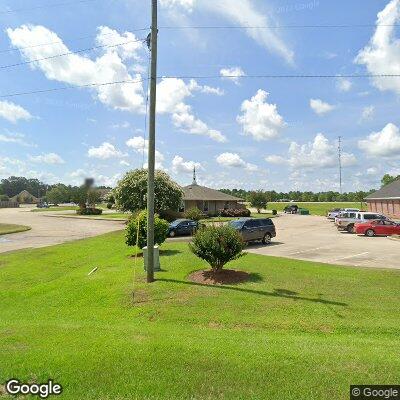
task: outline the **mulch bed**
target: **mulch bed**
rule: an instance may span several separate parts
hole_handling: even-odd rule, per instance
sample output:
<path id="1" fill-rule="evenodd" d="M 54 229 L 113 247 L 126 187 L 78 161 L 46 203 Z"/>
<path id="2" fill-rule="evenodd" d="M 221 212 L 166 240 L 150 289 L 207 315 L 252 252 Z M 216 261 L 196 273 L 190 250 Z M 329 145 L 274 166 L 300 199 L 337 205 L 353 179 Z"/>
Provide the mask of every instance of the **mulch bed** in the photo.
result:
<path id="1" fill-rule="evenodd" d="M 211 285 L 228 285 L 237 284 L 248 281 L 250 278 L 250 274 L 243 271 L 227 270 L 223 269 L 223 270 L 215 274 L 214 274 L 212 270 L 202 271 L 198 271 L 194 272 L 188 276 L 188 279 L 193 282 L 202 284 Z"/>

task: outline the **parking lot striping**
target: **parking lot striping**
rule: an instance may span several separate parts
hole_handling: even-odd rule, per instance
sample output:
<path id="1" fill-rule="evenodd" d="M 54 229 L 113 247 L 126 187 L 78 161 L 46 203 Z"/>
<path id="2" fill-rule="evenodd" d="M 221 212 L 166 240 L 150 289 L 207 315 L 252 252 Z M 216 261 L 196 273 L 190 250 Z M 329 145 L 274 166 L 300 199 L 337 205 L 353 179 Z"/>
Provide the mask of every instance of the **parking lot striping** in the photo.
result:
<path id="1" fill-rule="evenodd" d="M 321 247 L 313 248 L 309 249 L 300 251 L 293 253 L 288 254 L 290 255 L 296 255 L 305 253 L 317 250 L 329 248 L 331 246 L 325 246 Z"/>
<path id="2" fill-rule="evenodd" d="M 365 253 L 361 253 L 349 256 L 342 257 L 333 259 L 328 262 L 330 262 L 339 261 L 352 258 L 369 254 L 369 252 L 363 252 Z"/>

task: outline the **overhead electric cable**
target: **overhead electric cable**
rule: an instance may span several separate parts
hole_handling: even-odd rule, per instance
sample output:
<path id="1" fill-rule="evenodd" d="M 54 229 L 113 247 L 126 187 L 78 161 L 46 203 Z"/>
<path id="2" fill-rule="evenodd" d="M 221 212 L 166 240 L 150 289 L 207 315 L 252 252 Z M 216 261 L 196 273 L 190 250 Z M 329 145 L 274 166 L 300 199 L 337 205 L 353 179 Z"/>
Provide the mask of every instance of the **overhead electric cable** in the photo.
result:
<path id="1" fill-rule="evenodd" d="M 101 34 L 101 33 L 94 35 L 88 35 L 69 39 L 65 39 L 65 43 L 62 41 L 57 41 L 45 43 L 42 43 L 28 46 L 20 47 L 14 47 L 7 49 L 0 50 L 0 54 L 9 52 L 20 51 L 26 49 L 39 47 L 48 46 L 67 43 L 96 37 L 110 36 L 116 34 L 113 32 L 109 32 L 111 33 L 107 33 Z M 149 31 L 150 28 L 141 28 L 139 29 L 129 30 L 128 32 L 130 33 L 144 31 Z"/>
<path id="2" fill-rule="evenodd" d="M 308 78 L 384 78 L 400 78 L 400 74 L 359 74 L 357 75 L 250 75 L 239 77 L 241 79 L 245 78 L 264 79 L 281 79 L 288 78 L 292 79 L 301 78 L 299 79 Z M 0 95 L 0 98 L 5 98 L 25 95 L 59 91 L 64 90 L 80 88 L 102 86 L 118 84 L 133 83 L 138 83 L 147 81 L 147 77 L 140 80 L 130 80 L 116 81 L 101 83 L 93 83 L 82 85 L 69 86 L 56 88 L 44 89 L 21 92 Z M 185 76 L 161 76 L 157 77 L 158 80 L 163 79 L 214 79 L 238 78 L 237 76 L 222 76 L 218 75 L 212 76 Z"/>
<path id="3" fill-rule="evenodd" d="M 108 48 L 117 47 L 132 43 L 138 42 L 142 42 L 146 39 L 141 39 L 137 40 L 133 40 L 117 44 L 109 45 L 102 45 L 94 46 L 89 48 L 81 49 L 76 51 L 72 51 L 41 58 L 30 60 L 12 64 L 4 65 L 0 65 L 0 69 L 5 69 L 13 67 L 20 66 L 37 62 L 56 58 L 69 55 L 78 54 L 83 52 L 95 50 L 101 48 Z"/>

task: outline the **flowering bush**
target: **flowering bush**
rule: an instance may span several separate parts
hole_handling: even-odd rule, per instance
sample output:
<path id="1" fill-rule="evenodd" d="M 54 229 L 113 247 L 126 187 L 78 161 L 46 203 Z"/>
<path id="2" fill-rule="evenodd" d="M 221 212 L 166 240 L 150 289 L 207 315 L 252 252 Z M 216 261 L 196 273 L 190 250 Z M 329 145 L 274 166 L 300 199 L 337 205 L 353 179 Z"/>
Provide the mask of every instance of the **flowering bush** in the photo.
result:
<path id="1" fill-rule="evenodd" d="M 249 217 L 252 215 L 251 214 L 250 210 L 246 209 L 228 209 L 224 210 L 219 210 L 219 216 L 224 217 L 232 217 L 236 218 L 241 217 Z"/>

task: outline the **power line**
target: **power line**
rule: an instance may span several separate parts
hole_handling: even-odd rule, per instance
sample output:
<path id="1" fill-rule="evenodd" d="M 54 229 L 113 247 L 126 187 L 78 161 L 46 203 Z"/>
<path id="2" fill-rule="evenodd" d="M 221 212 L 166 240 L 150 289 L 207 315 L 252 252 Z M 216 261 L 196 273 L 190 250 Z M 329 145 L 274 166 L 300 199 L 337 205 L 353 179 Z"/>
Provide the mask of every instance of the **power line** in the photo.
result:
<path id="1" fill-rule="evenodd" d="M 292 74 L 288 75 L 245 75 L 241 76 L 233 75 L 228 75 L 224 76 L 218 75 L 188 76 L 189 75 L 175 76 L 169 76 L 161 77 L 159 78 L 172 79 L 227 79 L 231 78 L 240 79 L 289 79 L 326 78 L 388 78 L 395 78 L 400 77 L 400 74 L 335 74 L 337 75 L 329 74 L 326 75 L 322 74 Z"/>
<path id="2" fill-rule="evenodd" d="M 0 54 L 9 52 L 20 51 L 26 49 L 53 45 L 60 44 L 64 44 L 64 42 L 62 41 L 56 41 L 52 42 L 44 43 L 28 46 L 22 47 L 14 47 L 7 49 L 0 50 Z M 65 42 L 71 42 L 76 41 L 83 40 L 88 38 L 99 37 L 114 35 L 114 31 L 110 33 L 83 36 L 69 39 L 66 39 Z M 141 28 L 139 29 L 129 30 L 130 33 L 144 31 L 149 31 L 149 28 Z"/>
<path id="3" fill-rule="evenodd" d="M 64 56 L 82 53 L 83 52 L 95 50 L 101 48 L 109 48 L 116 47 L 124 45 L 131 43 L 140 42 L 142 42 L 146 39 L 141 39 L 137 40 L 133 40 L 121 43 L 110 45 L 100 45 L 74 51 L 58 54 L 51 56 L 35 59 L 7 65 L 0 65 L 0 70 L 23 65 L 30 64 L 36 62 L 52 59 Z"/>
<path id="4" fill-rule="evenodd" d="M 12 93 L 10 94 L 0 95 L 0 98 L 7 98 L 21 96 L 25 95 L 45 93 L 52 92 L 67 90 L 72 89 L 77 89 L 91 87 L 97 87 L 113 85 L 122 84 L 134 84 L 143 82 L 147 79 L 142 79 L 138 80 L 129 80 L 115 81 L 100 83 L 93 83 L 81 85 L 73 85 L 55 88 L 43 89 L 36 90 L 23 92 Z"/>
<path id="5" fill-rule="evenodd" d="M 316 28 L 329 29 L 352 28 L 360 28 L 383 27 L 396 27 L 400 26 L 400 24 L 329 24 L 325 25 L 321 24 L 316 25 L 310 24 L 312 25 L 278 25 L 256 26 L 248 26 L 244 25 L 240 26 L 162 26 L 158 29 L 173 30 L 200 29 L 222 29 L 220 30 L 229 29 L 237 30 L 244 29 L 298 29 L 307 28 L 311 29 Z"/>
<path id="6" fill-rule="evenodd" d="M 31 11 L 39 9 L 51 8 L 55 7 L 73 5 L 78 4 L 82 4 L 97 1 L 99 0 L 76 0 L 74 1 L 64 2 L 62 3 L 44 4 L 32 7 L 15 9 L 0 11 L 0 15 L 4 14 L 8 14 L 22 12 Z"/>
<path id="7" fill-rule="evenodd" d="M 0 98 L 7 98 L 25 95 L 60 91 L 64 90 L 91 87 L 103 86 L 120 84 L 131 83 L 139 83 L 149 80 L 146 78 L 139 80 L 132 80 L 114 81 L 102 83 L 92 83 L 83 85 L 79 85 L 37 90 L 0 95 Z M 351 78 L 349 77 L 356 78 L 400 78 L 400 74 L 365 74 L 363 75 L 252 75 L 254 76 L 248 75 L 240 78 L 291 78 Z M 213 76 L 160 76 L 156 79 L 210 79 L 217 78 L 221 79 L 226 78 L 237 78 L 237 76 L 228 76 L 224 77 L 217 75 Z"/>

